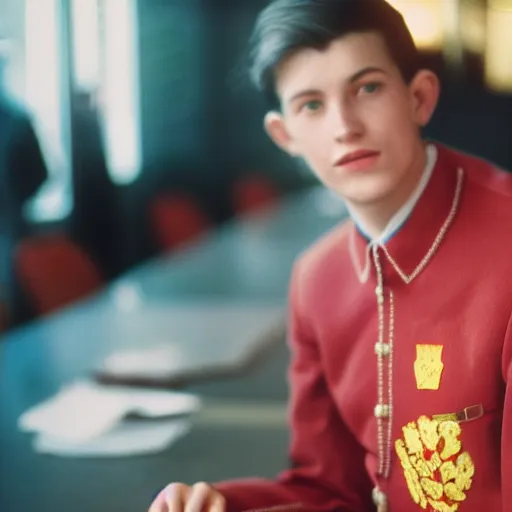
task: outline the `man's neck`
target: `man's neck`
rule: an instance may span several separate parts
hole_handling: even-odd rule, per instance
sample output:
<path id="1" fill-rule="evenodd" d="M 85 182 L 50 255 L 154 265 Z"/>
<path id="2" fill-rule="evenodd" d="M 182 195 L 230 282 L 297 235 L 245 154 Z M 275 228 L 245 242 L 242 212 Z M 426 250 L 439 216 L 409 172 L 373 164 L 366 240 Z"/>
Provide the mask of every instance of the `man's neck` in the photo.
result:
<path id="1" fill-rule="evenodd" d="M 384 231 L 393 217 L 408 200 L 413 194 L 418 185 L 425 170 L 427 161 L 425 146 L 422 144 L 418 150 L 409 170 L 402 181 L 392 194 L 383 199 L 372 204 L 349 204 L 350 209 L 364 227 L 365 234 L 371 237 L 372 240 L 378 239 Z"/>

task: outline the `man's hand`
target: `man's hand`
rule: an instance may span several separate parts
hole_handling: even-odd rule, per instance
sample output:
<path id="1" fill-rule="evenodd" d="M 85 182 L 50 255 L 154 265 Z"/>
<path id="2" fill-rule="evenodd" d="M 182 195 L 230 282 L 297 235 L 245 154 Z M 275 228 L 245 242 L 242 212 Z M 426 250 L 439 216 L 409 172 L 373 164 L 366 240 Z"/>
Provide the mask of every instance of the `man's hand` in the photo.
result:
<path id="1" fill-rule="evenodd" d="M 226 512 L 226 503 L 224 497 L 209 485 L 203 482 L 191 486 L 181 483 L 172 483 L 165 487 L 159 494 L 150 507 L 149 512 Z"/>

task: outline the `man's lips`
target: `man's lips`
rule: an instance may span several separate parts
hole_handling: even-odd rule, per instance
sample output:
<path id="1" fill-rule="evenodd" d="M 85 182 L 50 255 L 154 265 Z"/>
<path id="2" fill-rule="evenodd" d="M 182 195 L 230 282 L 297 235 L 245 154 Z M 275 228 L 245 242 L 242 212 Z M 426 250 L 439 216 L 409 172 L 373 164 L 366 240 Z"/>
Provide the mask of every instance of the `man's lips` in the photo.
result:
<path id="1" fill-rule="evenodd" d="M 361 159 L 375 157 L 379 155 L 379 152 L 371 150 L 361 149 L 363 150 L 359 150 L 352 152 L 348 153 L 338 160 L 336 161 L 335 166 L 342 166 Z"/>

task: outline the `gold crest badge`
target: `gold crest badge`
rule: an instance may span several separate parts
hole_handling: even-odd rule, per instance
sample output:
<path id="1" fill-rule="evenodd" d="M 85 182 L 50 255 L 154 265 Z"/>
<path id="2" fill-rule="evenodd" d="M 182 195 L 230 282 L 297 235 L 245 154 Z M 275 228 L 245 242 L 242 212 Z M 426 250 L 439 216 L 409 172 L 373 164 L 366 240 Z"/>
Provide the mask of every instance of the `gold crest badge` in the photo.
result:
<path id="1" fill-rule="evenodd" d="M 395 450 L 399 458 L 410 494 L 416 504 L 420 506 L 422 510 L 445 512 L 455 512 L 459 510 L 459 506 L 466 498 L 466 492 L 470 490 L 475 470 L 473 462 L 469 454 L 463 451 L 459 437 L 461 433 L 461 426 L 455 421 L 438 421 L 422 415 L 416 422 L 412 422 L 403 427 L 403 438 L 395 441 Z"/>
<path id="2" fill-rule="evenodd" d="M 418 344 L 416 347 L 416 359 L 414 363 L 414 371 L 418 390 L 437 390 L 439 389 L 441 377 L 444 367 L 442 360 L 443 345 L 438 345 Z"/>

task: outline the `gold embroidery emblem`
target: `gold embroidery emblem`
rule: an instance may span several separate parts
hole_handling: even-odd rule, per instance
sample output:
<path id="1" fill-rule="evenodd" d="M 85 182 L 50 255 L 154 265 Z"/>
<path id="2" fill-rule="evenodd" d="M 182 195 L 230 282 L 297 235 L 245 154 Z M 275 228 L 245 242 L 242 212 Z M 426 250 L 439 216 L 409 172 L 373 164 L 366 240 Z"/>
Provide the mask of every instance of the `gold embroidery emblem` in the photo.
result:
<path id="1" fill-rule="evenodd" d="M 460 503 L 466 499 L 466 493 L 471 487 L 475 469 L 470 455 L 462 450 L 462 445 L 459 439 L 461 428 L 457 422 L 451 421 L 439 421 L 422 416 L 415 422 L 411 422 L 402 428 L 403 438 L 395 441 L 395 449 L 401 464 L 409 491 L 415 503 L 425 510 L 444 512 L 454 512 L 458 511 Z"/>
<path id="2" fill-rule="evenodd" d="M 442 361 L 442 355 L 443 345 L 433 345 L 420 344 L 416 345 L 417 355 L 414 365 L 414 369 L 416 380 L 418 390 L 438 390 L 440 385 L 440 381 L 444 365 Z"/>

